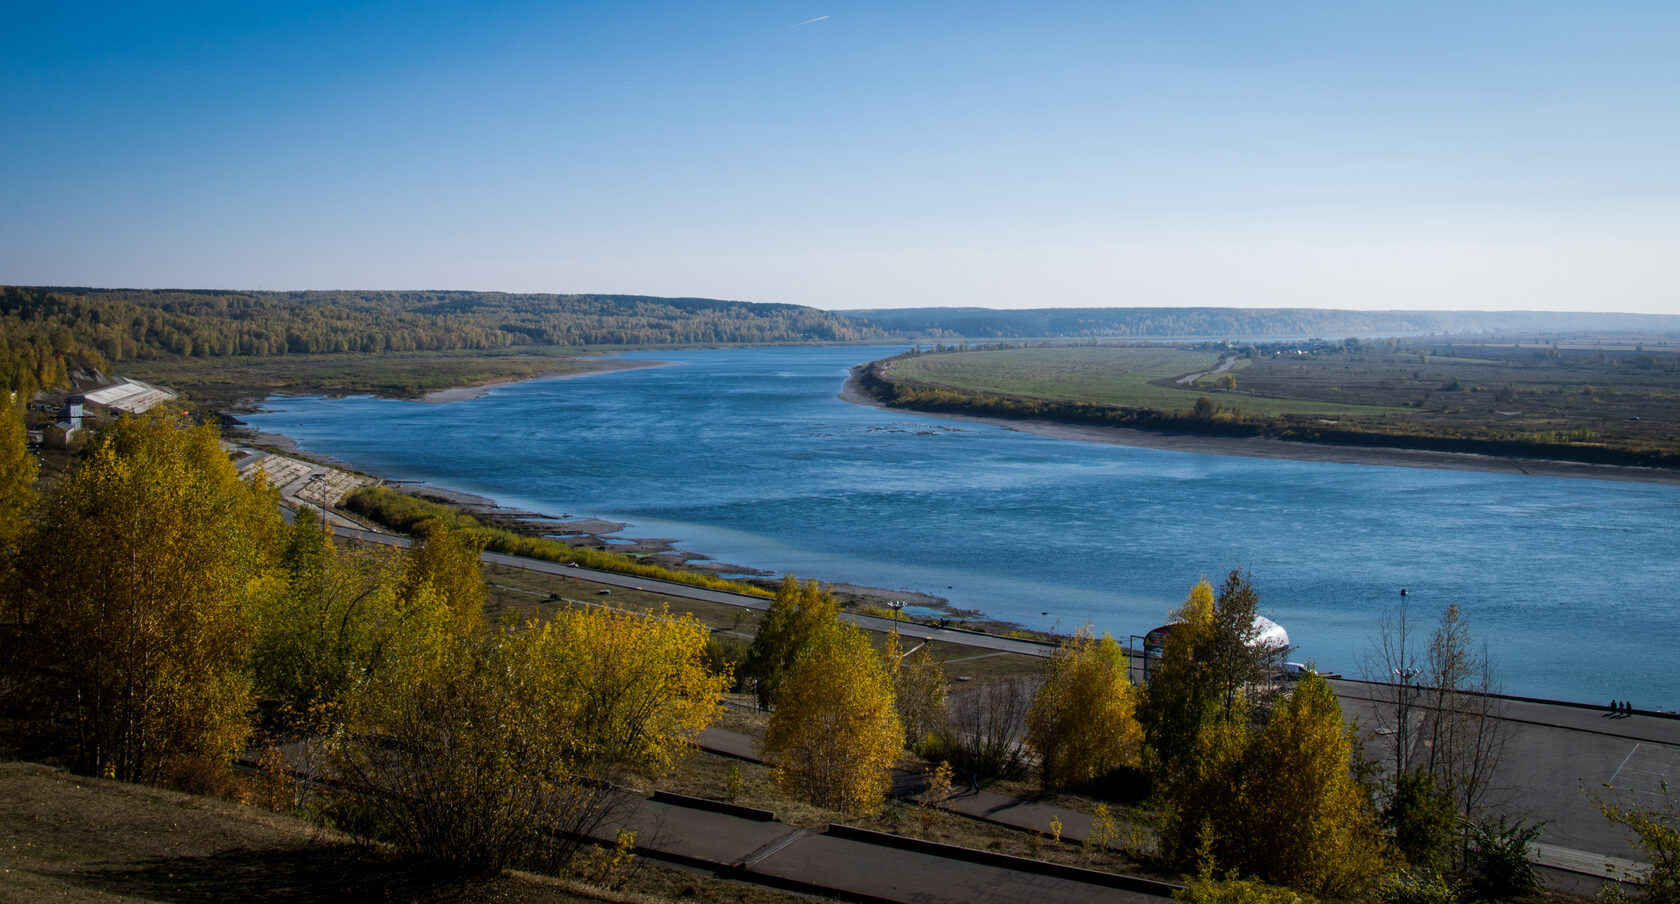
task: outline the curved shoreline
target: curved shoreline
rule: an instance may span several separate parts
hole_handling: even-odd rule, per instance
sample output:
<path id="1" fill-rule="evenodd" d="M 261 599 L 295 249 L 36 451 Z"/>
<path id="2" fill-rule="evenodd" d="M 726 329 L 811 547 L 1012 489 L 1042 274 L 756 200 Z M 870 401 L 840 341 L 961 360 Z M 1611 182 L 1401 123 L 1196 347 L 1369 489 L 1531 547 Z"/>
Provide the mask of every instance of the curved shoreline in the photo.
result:
<path id="1" fill-rule="evenodd" d="M 936 412 L 888 406 L 862 390 L 855 368 L 848 377 L 838 398 L 851 403 L 957 421 L 988 424 L 1050 438 L 1191 453 L 1281 460 L 1496 473 L 1680 485 L 1680 473 L 1669 469 L 1494 456 L 1475 453 L 1416 450 L 1375 446 L 1347 446 L 1295 442 L 1266 437 L 1229 437 L 1151 431 L 1133 428 L 1079 425 L 1040 419 L 1021 419 Z"/>
<path id="2" fill-rule="evenodd" d="M 517 378 L 432 391 L 421 396 L 420 401 L 430 404 L 443 404 L 477 399 L 493 389 L 538 380 L 572 379 L 619 371 L 671 366 L 670 362 L 650 361 L 625 361 L 613 358 L 597 357 L 586 359 L 596 366 L 573 370 L 558 371 L 525 378 Z"/>

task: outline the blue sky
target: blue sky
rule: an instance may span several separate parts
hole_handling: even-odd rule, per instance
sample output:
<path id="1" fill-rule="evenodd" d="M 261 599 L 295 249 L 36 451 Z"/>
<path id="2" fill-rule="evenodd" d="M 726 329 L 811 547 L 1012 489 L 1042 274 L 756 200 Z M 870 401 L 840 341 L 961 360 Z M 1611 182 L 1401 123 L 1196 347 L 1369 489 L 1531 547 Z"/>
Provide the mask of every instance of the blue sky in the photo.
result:
<path id="1" fill-rule="evenodd" d="M 826 307 L 1196 305 L 1680 311 L 1680 3 L 1552 2 L 976 2 L 499 3 L 387 2 L 64 2 L 0 8 L 0 283 L 209 288 L 437 288 L 710 296 Z"/>

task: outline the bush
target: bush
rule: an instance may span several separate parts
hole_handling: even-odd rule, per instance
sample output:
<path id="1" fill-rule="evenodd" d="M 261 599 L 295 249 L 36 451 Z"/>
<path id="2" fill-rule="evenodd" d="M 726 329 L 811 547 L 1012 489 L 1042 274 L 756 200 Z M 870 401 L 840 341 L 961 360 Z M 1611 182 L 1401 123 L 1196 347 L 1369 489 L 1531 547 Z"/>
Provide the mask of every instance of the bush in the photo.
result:
<path id="1" fill-rule="evenodd" d="M 978 687 L 968 686 L 950 696 L 947 728 L 917 752 L 932 760 L 949 760 L 959 778 L 968 777 L 975 781 L 1003 778 L 1018 779 L 1026 774 L 1025 721 L 1033 694 L 1032 682 L 1023 678 L 1013 678 L 985 684 Z"/>
<path id="2" fill-rule="evenodd" d="M 701 659 L 707 632 L 697 621 L 614 611 L 559 612 L 552 621 L 477 637 L 413 630 L 385 667 L 355 684 L 346 695 L 344 725 L 332 742 L 333 816 L 348 830 L 472 873 L 492 873 L 512 864 L 557 870 L 569 862 L 582 836 L 603 825 L 615 806 L 611 784 L 632 772 L 659 775 L 715 715 L 724 678 L 708 673 Z"/>
<path id="3" fill-rule="evenodd" d="M 1470 825 L 1470 840 L 1465 871 L 1477 895 L 1484 899 L 1492 900 L 1530 893 L 1541 887 L 1539 877 L 1528 857 L 1530 844 L 1541 832 L 1541 825 L 1524 826 L 1524 819 L 1512 824 L 1502 814 L 1496 822 L 1480 822 Z"/>
<path id="4" fill-rule="evenodd" d="M 1214 880 L 1209 871 L 1204 870 L 1202 874 L 1189 881 L 1184 888 L 1173 893 L 1173 899 L 1184 904 L 1314 904 L 1315 899 L 1286 888 L 1268 885 L 1257 880 L 1239 879 Z"/>
<path id="5" fill-rule="evenodd" d="M 1462 885 L 1433 870 L 1405 871 L 1382 885 L 1380 893 L 1381 904 L 1459 904 L 1463 889 Z"/>

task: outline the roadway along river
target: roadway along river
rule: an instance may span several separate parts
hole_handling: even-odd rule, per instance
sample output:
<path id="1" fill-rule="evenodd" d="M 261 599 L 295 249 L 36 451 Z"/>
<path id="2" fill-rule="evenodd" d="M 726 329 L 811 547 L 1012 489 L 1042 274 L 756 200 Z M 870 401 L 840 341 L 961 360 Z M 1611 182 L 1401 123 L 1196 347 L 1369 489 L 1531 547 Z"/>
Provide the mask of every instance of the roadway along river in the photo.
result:
<path id="1" fill-rule="evenodd" d="M 1050 439 L 1004 428 L 852 405 L 837 399 L 849 366 L 895 352 L 886 348 L 780 348 L 635 353 L 625 357 L 676 365 L 510 385 L 469 401 L 438 404 L 372 399 L 275 398 L 250 423 L 388 478 L 415 479 L 491 497 L 512 507 L 629 522 L 627 537 L 662 537 L 726 563 L 943 596 L 955 604 L 1035 627 L 1071 630 L 1087 622 L 1122 639 L 1159 625 L 1201 574 L 1216 579 L 1234 565 L 1251 568 L 1264 612 L 1287 627 L 1300 657 L 1354 676 L 1383 616 L 1393 614 L 1406 587 L 1413 623 L 1429 623 L 1452 601 L 1467 611 L 1475 638 L 1487 641 L 1507 692 L 1595 702 L 1623 699 L 1645 708 L 1680 707 L 1680 566 L 1676 557 L 1680 488 L 1667 485 L 1213 456 Z"/>

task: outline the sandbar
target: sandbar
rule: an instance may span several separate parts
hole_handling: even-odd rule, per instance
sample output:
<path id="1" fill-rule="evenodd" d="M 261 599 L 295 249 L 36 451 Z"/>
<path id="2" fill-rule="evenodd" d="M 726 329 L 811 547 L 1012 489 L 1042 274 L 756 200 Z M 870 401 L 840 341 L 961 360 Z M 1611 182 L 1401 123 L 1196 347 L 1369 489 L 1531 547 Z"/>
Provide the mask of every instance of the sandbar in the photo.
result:
<path id="1" fill-rule="evenodd" d="M 669 362 L 647 361 L 627 361 L 609 358 L 575 359 L 581 365 L 580 369 L 562 371 L 536 376 L 494 381 L 477 385 L 456 387 L 430 392 L 421 397 L 421 402 L 437 404 L 474 400 L 499 387 L 540 380 L 569 379 L 602 373 L 645 368 L 671 366 Z"/>

